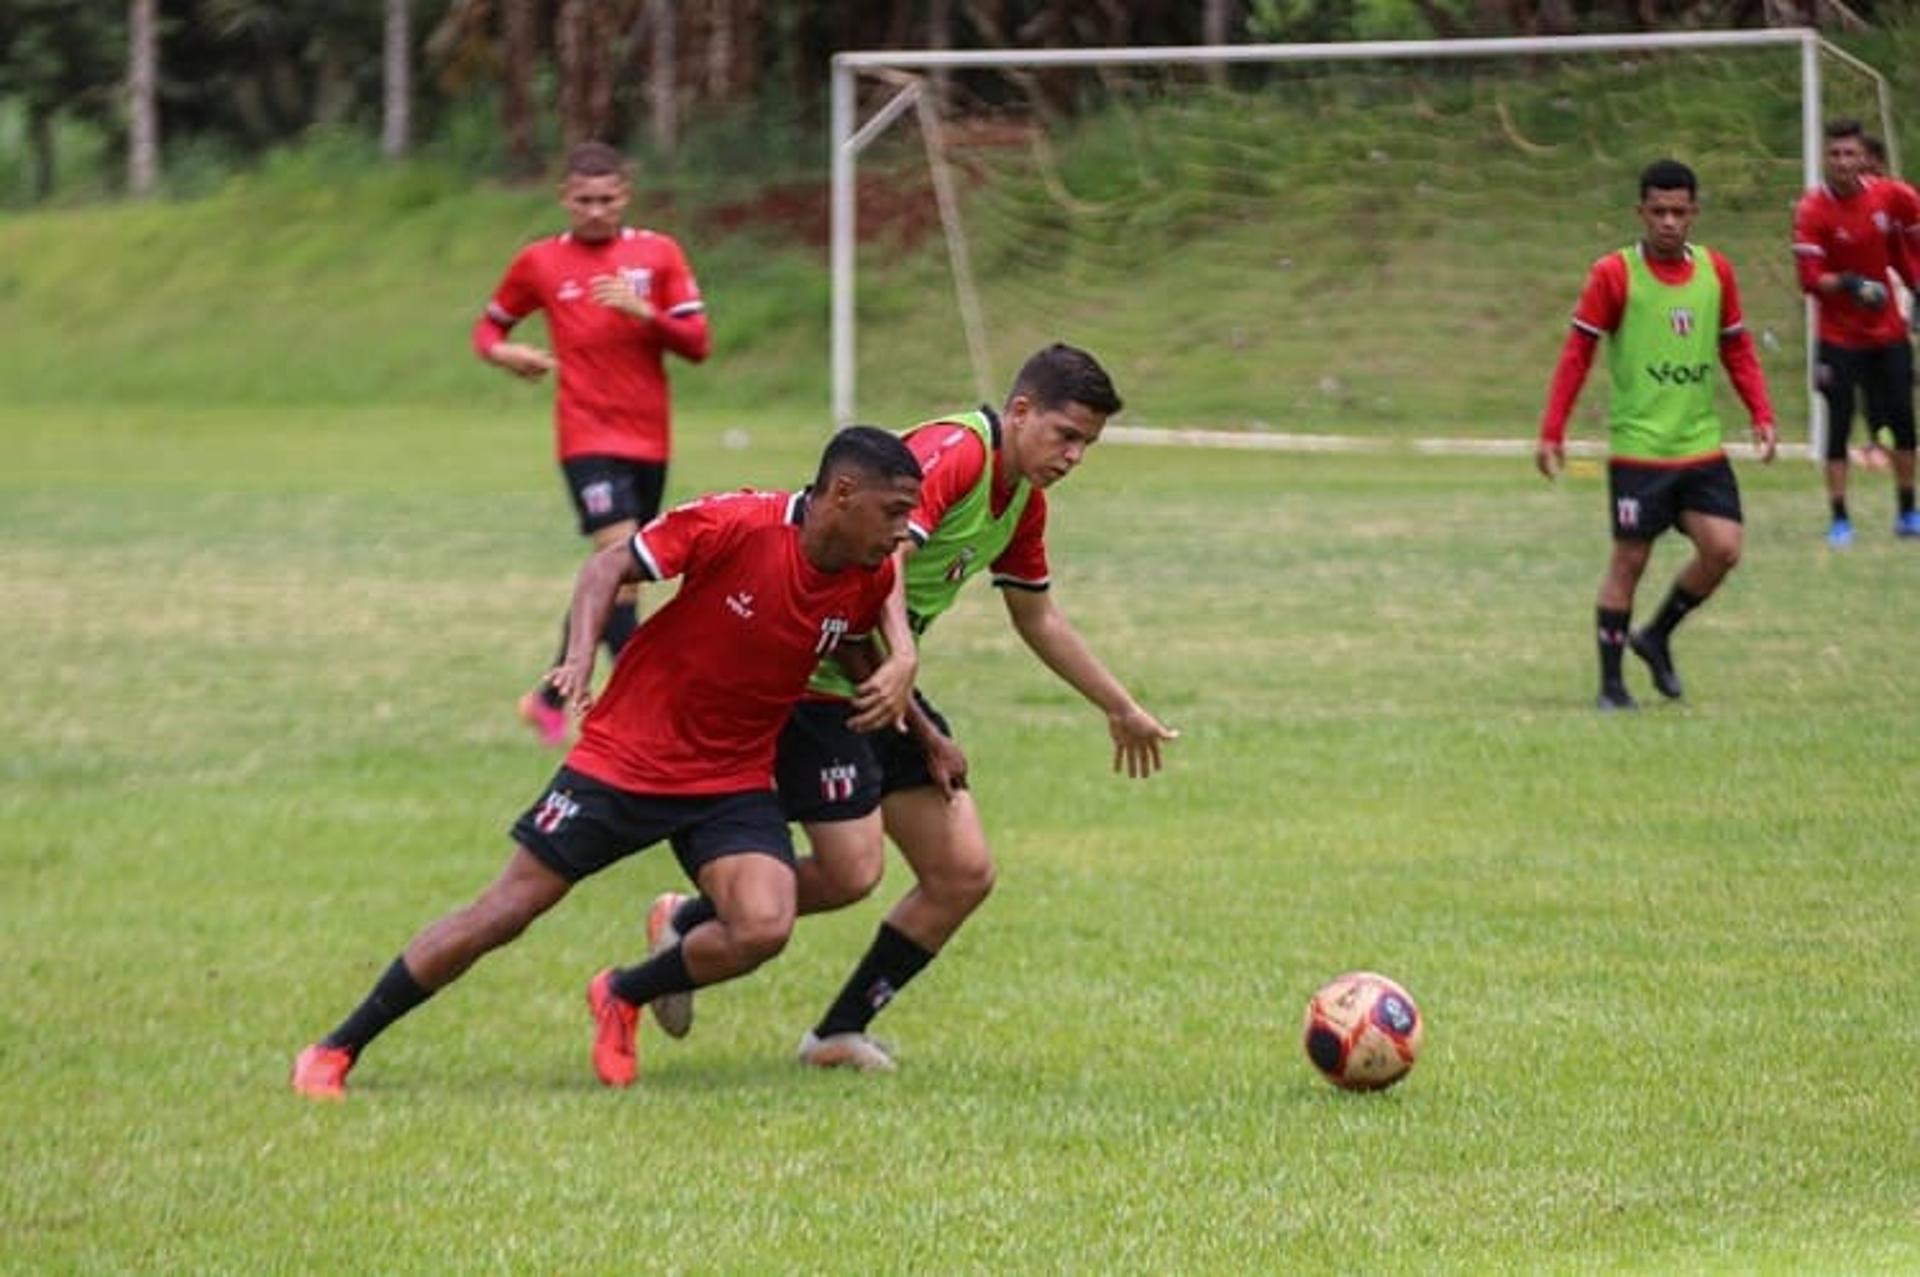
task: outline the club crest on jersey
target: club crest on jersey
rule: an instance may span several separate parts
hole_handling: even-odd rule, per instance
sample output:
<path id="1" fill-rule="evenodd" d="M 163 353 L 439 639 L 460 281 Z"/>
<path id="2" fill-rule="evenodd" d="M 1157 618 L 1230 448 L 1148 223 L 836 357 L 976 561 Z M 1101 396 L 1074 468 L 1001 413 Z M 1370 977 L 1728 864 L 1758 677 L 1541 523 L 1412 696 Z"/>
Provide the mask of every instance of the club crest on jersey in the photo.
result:
<path id="1" fill-rule="evenodd" d="M 858 770 L 855 764 L 845 763 L 826 766 L 819 771 L 821 799 L 828 802 L 845 801 L 852 798 L 857 784 Z"/>
<path id="2" fill-rule="evenodd" d="M 640 267 L 620 267 L 619 274 L 628 284 L 635 296 L 646 297 L 650 292 L 652 272 L 650 268 Z"/>
<path id="3" fill-rule="evenodd" d="M 545 796 L 535 814 L 532 822 L 536 829 L 545 834 L 552 834 L 566 821 L 578 813 L 579 805 L 567 791 L 554 790 Z"/>
<path id="4" fill-rule="evenodd" d="M 826 654 L 835 650 L 849 629 L 849 623 L 846 617 L 832 616 L 822 620 L 820 624 L 820 634 L 814 650 L 816 654 Z"/>
<path id="5" fill-rule="evenodd" d="M 1693 330 L 1694 318 L 1692 310 L 1687 307 L 1676 307 L 1669 312 L 1671 326 L 1676 335 L 1683 337 L 1689 336 Z"/>
<path id="6" fill-rule="evenodd" d="M 949 582 L 959 582 L 964 580 L 973 560 L 976 556 L 976 549 L 972 546 L 965 546 L 944 572 L 944 579 Z"/>

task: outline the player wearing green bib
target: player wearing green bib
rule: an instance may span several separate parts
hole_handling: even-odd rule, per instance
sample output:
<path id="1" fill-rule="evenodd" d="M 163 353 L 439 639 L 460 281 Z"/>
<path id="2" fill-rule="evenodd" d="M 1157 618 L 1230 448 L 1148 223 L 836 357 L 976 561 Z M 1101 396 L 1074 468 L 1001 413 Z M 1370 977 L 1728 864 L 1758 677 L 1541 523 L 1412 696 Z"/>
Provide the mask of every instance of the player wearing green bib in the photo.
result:
<path id="1" fill-rule="evenodd" d="M 1628 645 L 1646 662 L 1657 691 L 1671 699 L 1683 694 L 1669 647 L 1674 628 L 1713 593 L 1738 561 L 1744 536 L 1738 485 L 1722 448 L 1710 377 L 1716 363 L 1724 365 L 1751 418 L 1754 441 L 1765 463 L 1775 456 L 1773 413 L 1750 335 L 1745 331 L 1733 269 L 1723 256 L 1687 240 L 1698 211 L 1697 178 L 1688 166 L 1663 159 L 1641 173 L 1638 211 L 1645 232 L 1641 242 L 1596 261 L 1579 302 L 1552 383 L 1536 450 L 1536 466 L 1550 481 L 1563 469 L 1566 424 L 1604 334 L 1611 382 L 1609 471 L 1614 548 L 1598 594 L 1597 616 L 1601 710 L 1635 708 L 1620 666 Z M 1657 537 L 1675 525 L 1694 543 L 1695 554 L 1681 570 L 1653 623 L 1634 633 L 1630 628 L 1633 598 Z"/>
<path id="2" fill-rule="evenodd" d="M 885 838 L 891 837 L 915 874 L 915 884 L 893 908 L 825 1016 L 802 1040 L 799 1057 L 809 1065 L 890 1071 L 893 1058 L 865 1032 L 872 1019 L 934 956 L 992 890 L 995 871 L 976 805 L 966 786 L 968 763 L 938 712 L 916 693 L 905 733 L 889 727 L 865 732 L 846 670 L 823 664 L 807 699 L 797 706 L 780 741 L 776 776 L 785 813 L 803 824 L 812 851 L 796 868 L 797 906 L 803 915 L 843 907 L 869 895 L 882 876 Z M 1175 738 L 1100 662 L 1053 601 L 1045 546 L 1046 490 L 1077 467 L 1121 403 L 1104 369 L 1086 352 L 1055 344 L 1026 361 L 1000 413 L 985 408 L 926 423 L 904 436 L 926 475 L 901 568 L 904 610 L 914 634 L 923 637 L 975 576 L 990 572 L 1016 632 L 1046 665 L 1106 715 L 1117 771 L 1144 778 L 1161 768 L 1161 743 Z M 709 902 L 668 893 L 656 899 L 648 921 L 649 936 L 661 952 L 712 914 Z M 651 1003 L 663 1031 L 678 1037 L 691 1026 L 691 999 L 682 996 Z"/>

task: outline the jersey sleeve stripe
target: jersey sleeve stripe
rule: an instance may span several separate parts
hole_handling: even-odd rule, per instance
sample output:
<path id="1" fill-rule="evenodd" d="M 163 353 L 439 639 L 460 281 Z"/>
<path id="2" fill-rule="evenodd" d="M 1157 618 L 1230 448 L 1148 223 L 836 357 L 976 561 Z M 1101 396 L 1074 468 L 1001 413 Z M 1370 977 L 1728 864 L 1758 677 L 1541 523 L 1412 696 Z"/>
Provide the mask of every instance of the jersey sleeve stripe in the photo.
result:
<path id="1" fill-rule="evenodd" d="M 908 521 L 908 532 L 910 536 L 918 546 L 923 546 L 930 540 L 931 532 L 916 522 Z"/>
<path id="2" fill-rule="evenodd" d="M 669 317 L 682 317 L 703 312 L 705 308 L 703 301 L 695 300 L 679 304 L 670 308 L 667 312 Z"/>
<path id="3" fill-rule="evenodd" d="M 1605 335 L 1603 330 L 1592 324 L 1582 320 L 1576 316 L 1571 319 L 1571 326 L 1591 336 L 1598 338 Z"/>
<path id="4" fill-rule="evenodd" d="M 1797 256 L 1824 257 L 1827 253 L 1821 245 L 1811 243 L 1797 242 L 1793 246 L 1793 251 Z"/>
<path id="5" fill-rule="evenodd" d="M 1036 592 L 1044 592 L 1050 589 L 1050 578 L 1045 577 L 1035 580 L 1025 579 L 1005 574 L 993 574 L 992 583 L 996 588 L 1008 588 Z"/>
<path id="6" fill-rule="evenodd" d="M 1744 321 L 1723 327 L 1720 331 L 1720 335 L 1723 339 L 1737 336 L 1746 331 Z"/>
<path id="7" fill-rule="evenodd" d="M 521 317 L 510 312 L 496 302 L 489 301 L 485 309 L 487 315 L 497 323 L 506 326 L 510 326 L 518 322 Z"/>
<path id="8" fill-rule="evenodd" d="M 630 548 L 643 573 L 651 580 L 657 582 L 664 579 L 658 565 L 640 532 L 635 532 L 630 541 Z"/>

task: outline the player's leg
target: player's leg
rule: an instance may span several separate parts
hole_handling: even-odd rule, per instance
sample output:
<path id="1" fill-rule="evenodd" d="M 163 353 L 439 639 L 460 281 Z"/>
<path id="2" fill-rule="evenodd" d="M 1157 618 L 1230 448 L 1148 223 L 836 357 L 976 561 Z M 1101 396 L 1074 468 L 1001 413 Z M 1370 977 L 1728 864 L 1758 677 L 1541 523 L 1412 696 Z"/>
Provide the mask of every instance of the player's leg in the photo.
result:
<path id="1" fill-rule="evenodd" d="M 810 852 L 795 863 L 797 907 L 801 915 L 835 910 L 865 898 L 878 884 L 884 868 L 884 837 L 879 810 L 883 771 L 866 736 L 846 726 L 852 708 L 844 701 L 810 701 L 797 704 L 781 734 L 776 753 L 775 778 L 780 804 L 788 820 L 800 823 L 807 834 Z M 655 898 L 646 918 L 650 955 L 664 951 L 717 913 L 714 902 L 704 895 L 687 896 L 668 891 Z M 690 1030 L 694 1013 L 692 992 L 675 992 L 650 1003 L 656 1020 L 670 1037 L 684 1037 Z"/>
<path id="2" fill-rule="evenodd" d="M 1634 652 L 1647 664 L 1657 690 L 1668 699 L 1679 699 L 1684 693 L 1671 655 L 1670 642 L 1674 629 L 1713 594 L 1739 561 L 1743 543 L 1742 509 L 1737 481 L 1730 464 L 1723 458 L 1706 465 L 1690 467 L 1675 473 L 1674 503 L 1677 525 L 1693 544 L 1694 554 L 1679 572 L 1653 622 L 1630 637 Z"/>
<path id="3" fill-rule="evenodd" d="M 702 802 L 672 837 L 677 859 L 713 908 L 715 915 L 688 930 L 679 940 L 630 967 L 601 971 L 589 986 L 589 998 L 600 1024 L 595 1047 L 595 1070 L 608 1085 L 626 1085 L 634 1075 L 633 1033 L 640 1008 L 662 998 L 743 976 L 778 954 L 789 939 L 796 913 L 792 847 L 786 820 L 772 791 L 719 796 Z M 617 1034 L 625 1033 L 624 1058 Z"/>
<path id="4" fill-rule="evenodd" d="M 1600 676 L 1597 704 L 1604 710 L 1637 708 L 1624 683 L 1622 665 L 1629 638 L 1633 602 L 1638 583 L 1651 556 L 1653 539 L 1671 516 L 1663 510 L 1659 471 L 1647 467 L 1627 465 L 1617 461 L 1609 464 L 1609 488 L 1612 530 L 1612 548 L 1596 599 L 1596 639 Z"/>
<path id="5" fill-rule="evenodd" d="M 473 903 L 438 920 L 416 935 L 352 1014 L 328 1036 L 302 1053 L 294 1066 L 294 1089 L 320 1098 L 339 1098 L 346 1074 L 362 1050 L 377 1034 L 463 973 L 484 954 L 517 938 L 529 924 L 563 898 L 575 883 L 666 835 L 666 831 L 632 823 L 616 789 L 562 766 L 539 798 L 517 819 L 510 833 L 516 847 L 499 876 Z"/>
<path id="6" fill-rule="evenodd" d="M 1913 364 L 1911 347 L 1903 342 L 1879 352 L 1868 383 L 1868 401 L 1871 421 L 1886 426 L 1891 435 L 1891 465 L 1896 493 L 1895 535 L 1903 538 L 1920 537 L 1920 514 L 1915 513 L 1915 415 L 1913 399 Z"/>
<path id="7" fill-rule="evenodd" d="M 1860 352 L 1820 343 L 1818 350 L 1817 383 L 1827 410 L 1827 434 L 1824 471 L 1825 484 L 1830 506 L 1830 522 L 1827 538 L 1830 547 L 1844 548 L 1852 544 L 1853 534 L 1847 503 L 1849 465 L 1848 446 L 1855 401 L 1855 389 L 1861 374 Z"/>
<path id="8" fill-rule="evenodd" d="M 439 919 L 418 933 L 388 967 L 359 1005 L 330 1033 L 301 1053 L 294 1066 L 293 1088 L 316 1098 L 339 1098 L 347 1074 L 361 1052 L 378 1034 L 457 978 L 485 954 L 512 941 L 571 890 L 571 881 L 517 845 L 500 875 L 472 903 Z"/>
<path id="9" fill-rule="evenodd" d="M 995 869 L 973 798 L 965 790 L 946 798 L 936 786 L 925 785 L 889 793 L 882 802 L 886 830 L 914 871 L 916 883 L 885 917 L 872 943 L 821 1020 L 802 1042 L 801 1058 L 811 1064 L 878 1070 L 892 1069 L 892 1060 L 865 1034 L 874 1017 L 926 967 L 970 915 L 986 900 L 994 885 Z"/>

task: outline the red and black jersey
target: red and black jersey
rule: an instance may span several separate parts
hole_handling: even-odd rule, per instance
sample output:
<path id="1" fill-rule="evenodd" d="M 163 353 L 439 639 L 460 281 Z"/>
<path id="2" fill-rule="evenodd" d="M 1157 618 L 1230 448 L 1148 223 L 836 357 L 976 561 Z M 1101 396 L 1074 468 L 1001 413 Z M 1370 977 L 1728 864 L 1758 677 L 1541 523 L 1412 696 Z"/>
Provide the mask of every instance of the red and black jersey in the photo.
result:
<path id="1" fill-rule="evenodd" d="M 746 491 L 707 497 L 670 510 L 637 531 L 630 545 L 647 579 L 683 578 L 678 593 L 638 628 L 616 662 L 611 679 L 583 723 L 581 738 L 567 758 L 567 766 L 632 793 L 693 795 L 772 788 L 776 738 L 816 667 L 843 639 L 864 636 L 874 624 L 895 580 L 891 557 L 875 570 L 857 566 L 828 574 L 808 561 L 800 544 L 806 494 Z"/>
<path id="2" fill-rule="evenodd" d="M 588 454 L 664 463 L 670 455 L 669 393 L 662 357 L 670 350 L 697 363 L 709 354 L 710 340 L 698 285 L 680 248 L 668 235 L 624 227 L 618 235 L 606 242 L 586 243 L 566 233 L 531 244 L 516 256 L 472 332 L 474 347 L 484 356 L 516 323 L 538 309 L 545 312 L 559 370 L 555 417 L 557 450 L 561 461 Z M 654 307 L 654 319 L 645 321 L 593 301 L 589 282 L 597 276 L 618 276 Z"/>
<path id="3" fill-rule="evenodd" d="M 1920 232 L 1920 203 L 1906 184 L 1865 179 L 1853 194 L 1842 197 L 1825 185 L 1807 191 L 1795 209 L 1793 245 L 1801 288 L 1817 300 L 1819 312 L 1819 341 L 1846 348 L 1876 348 L 1906 341 L 1905 326 L 1894 304 L 1874 308 L 1864 306 L 1846 294 L 1821 294 L 1817 285 L 1822 274 L 1856 274 L 1873 281 L 1884 281 L 1892 270 L 1904 275 L 1911 268 L 1912 236 Z"/>

